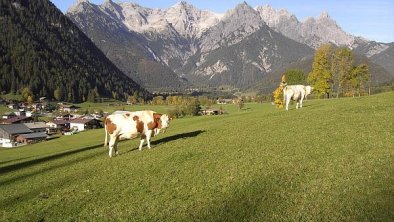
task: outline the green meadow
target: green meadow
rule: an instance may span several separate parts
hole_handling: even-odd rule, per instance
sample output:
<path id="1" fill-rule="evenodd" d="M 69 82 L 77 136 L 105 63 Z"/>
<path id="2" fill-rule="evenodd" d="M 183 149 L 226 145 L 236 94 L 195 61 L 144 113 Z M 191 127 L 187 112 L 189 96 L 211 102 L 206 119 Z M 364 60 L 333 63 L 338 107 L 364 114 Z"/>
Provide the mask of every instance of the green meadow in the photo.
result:
<path id="1" fill-rule="evenodd" d="M 152 149 L 137 150 L 139 140 L 126 140 L 119 143 L 120 156 L 109 158 L 107 148 L 103 147 L 104 129 L 88 131 L 14 149 L 0 149 L 0 221 L 394 221 L 394 92 L 366 97 L 348 98 L 325 100 L 306 100 L 303 108 L 296 111 L 294 103 L 287 112 L 283 109 L 276 109 L 270 104 L 246 104 L 246 108 L 239 113 L 235 105 L 222 106 L 229 114 L 218 116 L 204 116 L 175 119 L 167 132 L 152 139 Z M 165 111 L 165 106 L 157 108 Z"/>

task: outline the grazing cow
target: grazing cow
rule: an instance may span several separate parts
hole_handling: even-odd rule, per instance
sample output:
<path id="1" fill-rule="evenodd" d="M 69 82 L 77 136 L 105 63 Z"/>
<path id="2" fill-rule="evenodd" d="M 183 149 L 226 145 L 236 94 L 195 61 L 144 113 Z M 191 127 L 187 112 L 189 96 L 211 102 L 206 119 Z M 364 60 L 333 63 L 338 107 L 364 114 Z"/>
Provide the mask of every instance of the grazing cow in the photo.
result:
<path id="1" fill-rule="evenodd" d="M 144 111 L 129 112 L 114 114 L 112 114 L 106 117 L 105 122 L 105 139 L 104 146 L 108 145 L 107 144 L 107 135 L 109 134 L 110 138 L 109 145 L 109 156 L 112 157 L 113 149 L 115 149 L 115 155 L 118 155 L 117 144 L 118 139 L 131 139 L 135 138 L 140 135 L 140 142 L 139 149 L 140 151 L 146 138 L 148 148 L 151 148 L 150 144 L 150 140 L 151 136 L 157 135 L 161 130 L 165 131 L 169 126 L 169 119 L 168 115 L 164 114 L 160 114 L 149 110 Z"/>
<path id="2" fill-rule="evenodd" d="M 282 85 L 284 86 L 283 90 L 284 100 L 284 104 L 286 104 L 286 110 L 288 110 L 288 106 L 291 99 L 292 99 L 297 102 L 296 105 L 296 109 L 298 109 L 299 104 L 302 109 L 303 99 L 307 97 L 306 96 L 310 94 L 313 89 L 314 88 L 310 86 L 298 85 Z"/>
<path id="3" fill-rule="evenodd" d="M 305 86 L 305 99 L 307 99 L 307 96 L 311 94 L 313 90 L 313 87 L 309 85 L 307 86 Z"/>

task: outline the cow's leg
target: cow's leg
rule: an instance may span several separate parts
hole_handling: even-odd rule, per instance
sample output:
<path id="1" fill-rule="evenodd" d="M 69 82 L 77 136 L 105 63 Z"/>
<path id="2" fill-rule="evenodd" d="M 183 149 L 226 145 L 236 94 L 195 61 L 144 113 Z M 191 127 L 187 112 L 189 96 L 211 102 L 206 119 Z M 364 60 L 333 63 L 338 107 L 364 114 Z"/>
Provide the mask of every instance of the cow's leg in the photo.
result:
<path id="1" fill-rule="evenodd" d="M 118 138 L 116 138 L 114 146 L 115 155 L 116 157 L 119 153 L 118 152 Z"/>
<path id="2" fill-rule="evenodd" d="M 146 139 L 148 148 L 151 149 L 150 142 L 151 137 L 152 133 L 152 130 L 148 130 L 146 133 Z"/>
<path id="3" fill-rule="evenodd" d="M 109 157 L 112 157 L 112 155 L 115 147 L 115 155 L 118 155 L 116 154 L 118 151 L 118 137 L 114 135 L 110 135 L 109 140 L 109 145 L 108 143 L 109 149 Z"/>
<path id="4" fill-rule="evenodd" d="M 286 98 L 286 108 L 287 112 L 288 110 L 289 103 L 291 98 Z"/>
<path id="5" fill-rule="evenodd" d="M 304 95 L 303 94 L 300 100 L 300 108 L 302 108 Z"/>
<path id="6" fill-rule="evenodd" d="M 142 149 L 142 147 L 146 137 L 144 133 L 142 136 L 141 134 L 141 138 L 139 148 L 140 152 Z"/>
<path id="7" fill-rule="evenodd" d="M 298 109 L 299 105 L 299 101 L 297 99 L 296 105 L 296 109 Z"/>
<path id="8" fill-rule="evenodd" d="M 109 157 L 112 157 L 114 147 L 116 143 L 116 137 L 111 135 L 110 137 L 109 146 Z"/>

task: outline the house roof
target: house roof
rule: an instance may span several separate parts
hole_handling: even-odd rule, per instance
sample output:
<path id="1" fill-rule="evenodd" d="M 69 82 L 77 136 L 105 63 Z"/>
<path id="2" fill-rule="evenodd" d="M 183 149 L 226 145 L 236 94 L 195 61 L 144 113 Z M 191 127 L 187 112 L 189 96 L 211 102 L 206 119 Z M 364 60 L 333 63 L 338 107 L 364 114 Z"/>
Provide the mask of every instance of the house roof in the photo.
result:
<path id="1" fill-rule="evenodd" d="M 45 122 L 34 122 L 32 123 L 23 123 L 30 129 L 36 129 L 43 128 L 47 128 L 47 124 L 46 126 Z"/>
<path id="2" fill-rule="evenodd" d="M 66 120 L 62 119 L 55 119 L 51 121 L 49 121 L 57 125 L 63 125 L 68 123 Z"/>
<path id="3" fill-rule="evenodd" d="M 7 132 L 11 134 L 17 134 L 28 133 L 32 133 L 33 131 L 31 130 L 23 124 L 6 124 L 4 125 L 0 125 L 0 128 Z"/>
<path id="4" fill-rule="evenodd" d="M 41 138 L 45 138 L 49 136 L 47 134 L 42 132 L 37 132 L 39 133 L 34 133 L 22 134 L 18 135 L 21 136 L 27 139 Z"/>
<path id="5" fill-rule="evenodd" d="M 32 119 L 31 117 L 21 116 L 18 116 L 8 119 L 2 121 L 3 124 L 10 124 L 18 122 L 24 120 L 28 120 Z"/>
<path id="6" fill-rule="evenodd" d="M 85 124 L 92 121 L 98 121 L 95 119 L 89 119 L 81 118 L 78 118 L 70 120 L 70 123 L 83 124 Z"/>

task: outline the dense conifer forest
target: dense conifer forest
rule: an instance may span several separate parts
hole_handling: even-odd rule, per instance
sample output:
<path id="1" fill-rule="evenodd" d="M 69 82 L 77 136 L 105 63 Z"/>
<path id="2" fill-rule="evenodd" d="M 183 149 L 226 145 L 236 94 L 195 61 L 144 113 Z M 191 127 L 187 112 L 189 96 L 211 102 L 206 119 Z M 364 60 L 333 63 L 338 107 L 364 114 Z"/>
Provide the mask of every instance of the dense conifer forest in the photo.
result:
<path id="1" fill-rule="evenodd" d="M 104 54 L 65 16 L 48 0 L 0 0 L 0 93 L 21 93 L 23 89 L 29 88 L 35 97 L 43 96 L 71 102 L 83 102 L 92 97 L 108 97 L 118 99 L 125 99 L 130 95 L 136 94 L 145 99 L 149 96 L 149 93 L 124 74 L 106 58 Z"/>

